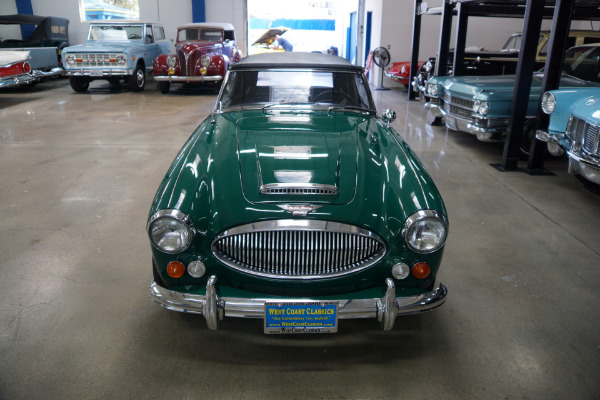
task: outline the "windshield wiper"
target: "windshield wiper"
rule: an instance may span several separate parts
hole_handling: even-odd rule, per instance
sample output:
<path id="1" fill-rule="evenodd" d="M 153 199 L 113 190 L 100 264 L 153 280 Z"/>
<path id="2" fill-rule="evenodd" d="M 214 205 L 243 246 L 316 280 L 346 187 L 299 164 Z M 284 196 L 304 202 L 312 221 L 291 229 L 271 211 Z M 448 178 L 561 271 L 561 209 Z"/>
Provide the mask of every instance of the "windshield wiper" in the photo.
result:
<path id="1" fill-rule="evenodd" d="M 373 113 L 373 111 L 372 110 L 357 106 L 332 106 L 328 108 L 328 113 L 330 113 L 333 111 L 358 111 L 364 113 Z"/>

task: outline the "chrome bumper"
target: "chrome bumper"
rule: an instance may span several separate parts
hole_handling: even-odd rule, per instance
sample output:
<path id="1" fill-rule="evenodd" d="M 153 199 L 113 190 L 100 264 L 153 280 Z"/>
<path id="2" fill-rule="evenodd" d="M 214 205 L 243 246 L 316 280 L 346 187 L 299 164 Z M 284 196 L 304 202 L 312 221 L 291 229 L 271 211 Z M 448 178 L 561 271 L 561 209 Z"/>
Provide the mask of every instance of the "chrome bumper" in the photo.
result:
<path id="1" fill-rule="evenodd" d="M 536 139 L 547 143 L 547 147 L 550 154 L 554 156 L 561 156 L 565 153 L 564 149 L 560 145 L 560 140 L 565 138 L 565 134 L 559 134 L 557 135 L 553 134 L 549 134 L 549 132 L 544 130 L 536 130 Z"/>
<path id="2" fill-rule="evenodd" d="M 222 80 L 223 76 L 218 75 L 212 76 L 179 76 L 169 75 L 167 76 L 154 76 L 154 80 L 159 82 L 163 81 L 174 82 L 186 82 L 190 83 L 195 82 L 213 82 Z"/>
<path id="3" fill-rule="evenodd" d="M 63 68 L 58 67 L 54 67 L 56 68 L 53 68 L 49 71 L 33 70 L 33 74 L 36 79 L 41 78 L 52 76 L 56 76 L 64 74 L 63 73 Z"/>
<path id="4" fill-rule="evenodd" d="M 254 299 L 223 297 L 218 297 L 217 277 L 211 276 L 207 282 L 206 295 L 199 295 L 177 292 L 161 287 L 154 281 L 150 283 L 149 292 L 151 299 L 167 309 L 175 311 L 202 314 L 207 322 L 208 328 L 213 330 L 217 329 L 220 321 L 225 317 L 252 318 L 264 318 L 265 301 L 271 302 L 278 301 L 278 299 Z M 393 280 L 388 278 L 385 282 L 386 292 L 383 298 L 361 299 L 339 299 L 338 319 L 376 318 L 381 322 L 384 330 L 392 330 L 397 315 L 404 315 L 415 314 L 431 310 L 440 306 L 444 303 L 447 292 L 446 286 L 439 283 L 434 290 L 417 296 L 395 297 L 395 286 Z M 290 298 L 282 298 L 281 302 L 290 301 Z"/>
<path id="5" fill-rule="evenodd" d="M 32 83 L 36 81 L 36 77 L 34 75 L 27 73 L 21 74 L 5 78 L 0 79 L 0 87 L 2 88 L 14 86 L 19 86 L 28 84 Z"/>
<path id="6" fill-rule="evenodd" d="M 68 76 L 86 76 L 92 78 L 100 78 L 106 77 L 117 76 L 132 75 L 135 71 L 132 69 L 105 69 L 101 70 L 85 69 L 79 69 L 75 70 L 71 69 L 69 70 L 64 70 L 63 75 Z"/>
<path id="7" fill-rule="evenodd" d="M 573 144 L 567 154 L 569 159 L 568 164 L 568 172 L 572 174 L 579 174 L 589 181 L 600 185 L 600 160 L 593 159 L 584 153 L 579 145 Z"/>
<path id="8" fill-rule="evenodd" d="M 446 127 L 455 130 L 466 132 L 475 135 L 478 140 L 486 142 L 495 142 L 503 140 L 506 132 L 508 123 L 504 124 L 504 119 L 492 119 L 488 120 L 488 126 L 481 126 L 475 123 L 473 120 L 447 113 L 441 105 L 430 101 L 423 106 L 432 113 L 435 117 L 443 117 Z"/>

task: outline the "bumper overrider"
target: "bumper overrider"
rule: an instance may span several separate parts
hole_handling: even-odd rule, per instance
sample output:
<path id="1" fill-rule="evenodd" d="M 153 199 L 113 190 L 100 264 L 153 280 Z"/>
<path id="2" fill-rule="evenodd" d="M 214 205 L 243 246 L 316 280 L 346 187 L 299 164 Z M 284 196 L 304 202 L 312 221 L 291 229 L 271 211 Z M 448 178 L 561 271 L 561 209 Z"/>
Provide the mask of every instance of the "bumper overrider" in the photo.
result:
<path id="1" fill-rule="evenodd" d="M 151 299 L 166 309 L 203 315 L 207 323 L 208 328 L 213 330 L 217 329 L 220 321 L 225 317 L 250 318 L 265 318 L 265 302 L 274 302 L 304 301 L 308 299 L 292 298 L 271 299 L 220 297 L 217 285 L 217 279 L 214 275 L 209 278 L 206 288 L 206 295 L 202 295 L 178 292 L 164 288 L 153 281 L 148 288 Z M 396 292 L 393 280 L 389 278 L 384 282 L 385 294 L 382 298 L 352 299 L 338 299 L 338 319 L 376 318 L 380 321 L 384 330 L 392 330 L 397 316 L 415 314 L 431 310 L 440 306 L 444 303 L 448 291 L 443 284 L 438 283 L 433 290 L 416 296 L 396 297 Z"/>
<path id="2" fill-rule="evenodd" d="M 184 82 L 188 83 L 199 82 L 214 82 L 222 80 L 223 76 L 219 75 L 209 76 L 182 76 L 169 75 L 165 76 L 155 76 L 154 79 L 155 81 L 162 82 L 166 81 L 169 82 Z"/>
<path id="3" fill-rule="evenodd" d="M 509 119 L 503 118 L 467 118 L 449 113 L 443 108 L 439 102 L 433 101 L 425 103 L 424 107 L 436 117 L 443 117 L 446 127 L 455 130 L 466 132 L 475 135 L 478 140 L 486 142 L 495 142 L 503 140 L 508 129 Z"/>
<path id="4" fill-rule="evenodd" d="M 570 148 L 566 153 L 568 157 L 568 172 L 571 174 L 576 174 L 580 175 L 589 181 L 600 185 L 600 160 L 593 158 L 585 153 L 579 143 L 573 143 Z M 535 137 L 539 140 L 547 143 L 549 152 L 555 156 L 560 156 L 566 152 L 561 145 L 561 141 L 566 139 L 566 134 L 551 134 L 547 131 L 543 130 L 538 130 Z"/>

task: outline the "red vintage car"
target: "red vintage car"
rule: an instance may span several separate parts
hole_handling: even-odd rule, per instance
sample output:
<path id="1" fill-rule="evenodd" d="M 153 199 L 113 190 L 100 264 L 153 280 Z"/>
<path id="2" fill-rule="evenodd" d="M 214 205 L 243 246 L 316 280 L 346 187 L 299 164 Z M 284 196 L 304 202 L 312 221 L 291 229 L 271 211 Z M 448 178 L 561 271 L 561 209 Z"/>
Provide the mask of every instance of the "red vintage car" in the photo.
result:
<path id="1" fill-rule="evenodd" d="M 219 87 L 222 82 L 229 65 L 237 62 L 243 57 L 236 44 L 233 25 L 226 23 L 194 23 L 178 27 L 175 55 L 161 55 L 155 59 L 153 68 L 154 78 L 158 83 L 160 91 L 165 94 L 169 92 L 171 83 L 180 83 Z"/>
<path id="2" fill-rule="evenodd" d="M 15 86 L 34 84 L 38 80 L 34 75 L 31 67 L 28 61 L 30 56 L 28 51 L 2 51 L 0 54 L 0 88 Z"/>
<path id="3" fill-rule="evenodd" d="M 385 75 L 408 88 L 409 84 L 410 66 L 411 61 L 406 61 L 404 62 L 396 62 L 390 67 L 385 71 Z M 418 69 L 424 64 L 424 61 L 418 61 Z"/>

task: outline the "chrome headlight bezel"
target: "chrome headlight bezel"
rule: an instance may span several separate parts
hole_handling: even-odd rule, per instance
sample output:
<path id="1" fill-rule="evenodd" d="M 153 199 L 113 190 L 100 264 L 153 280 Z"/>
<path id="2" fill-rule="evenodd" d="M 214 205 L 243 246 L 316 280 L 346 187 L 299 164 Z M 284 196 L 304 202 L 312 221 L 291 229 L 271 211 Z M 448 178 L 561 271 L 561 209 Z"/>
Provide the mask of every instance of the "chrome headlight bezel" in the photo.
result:
<path id="1" fill-rule="evenodd" d="M 176 254 L 185 251 L 190 245 L 196 233 L 191 220 L 187 215 L 180 211 L 175 209 L 165 209 L 157 212 L 150 217 L 147 224 L 147 232 L 152 246 L 164 253 L 171 254 Z M 170 242 L 165 242 L 165 239 L 170 240 Z"/>
<path id="2" fill-rule="evenodd" d="M 74 55 L 70 54 L 67 54 L 65 58 L 65 64 L 69 67 L 71 67 L 75 66 L 76 63 Z"/>
<path id="3" fill-rule="evenodd" d="M 440 97 L 442 92 L 441 85 L 434 83 L 428 83 L 427 88 L 427 92 L 429 96 L 434 97 Z"/>
<path id="4" fill-rule="evenodd" d="M 118 54 L 115 59 L 118 66 L 125 66 L 127 63 L 127 56 L 124 54 Z"/>
<path id="5" fill-rule="evenodd" d="M 541 107 L 543 112 L 549 115 L 551 114 L 555 111 L 556 107 L 556 99 L 555 95 L 551 92 L 547 91 L 549 92 L 545 92 L 542 96 L 541 103 Z"/>
<path id="6" fill-rule="evenodd" d="M 166 63 L 169 68 L 173 68 L 176 64 L 177 59 L 176 56 L 172 55 L 168 55 L 166 59 Z"/>
<path id="7" fill-rule="evenodd" d="M 432 253 L 440 249 L 445 243 L 448 232 L 448 223 L 446 217 L 434 210 L 420 210 L 411 215 L 406 221 L 403 227 L 401 234 L 409 248 L 413 251 L 422 254 Z"/>
<path id="8" fill-rule="evenodd" d="M 205 55 L 206 56 L 202 56 L 201 61 L 201 65 L 202 67 L 207 69 L 209 67 L 211 59 L 210 57 Z"/>
<path id="9" fill-rule="evenodd" d="M 479 113 L 482 115 L 487 115 L 489 111 L 489 102 L 485 101 L 480 101 L 479 108 Z"/>
<path id="10" fill-rule="evenodd" d="M 427 61 L 424 65 L 424 70 L 428 72 L 430 72 L 433 66 L 432 65 L 431 61 Z"/>
<path id="11" fill-rule="evenodd" d="M 475 113 L 479 113 L 480 105 L 481 105 L 481 101 L 479 100 L 474 100 L 473 105 L 473 112 Z"/>

